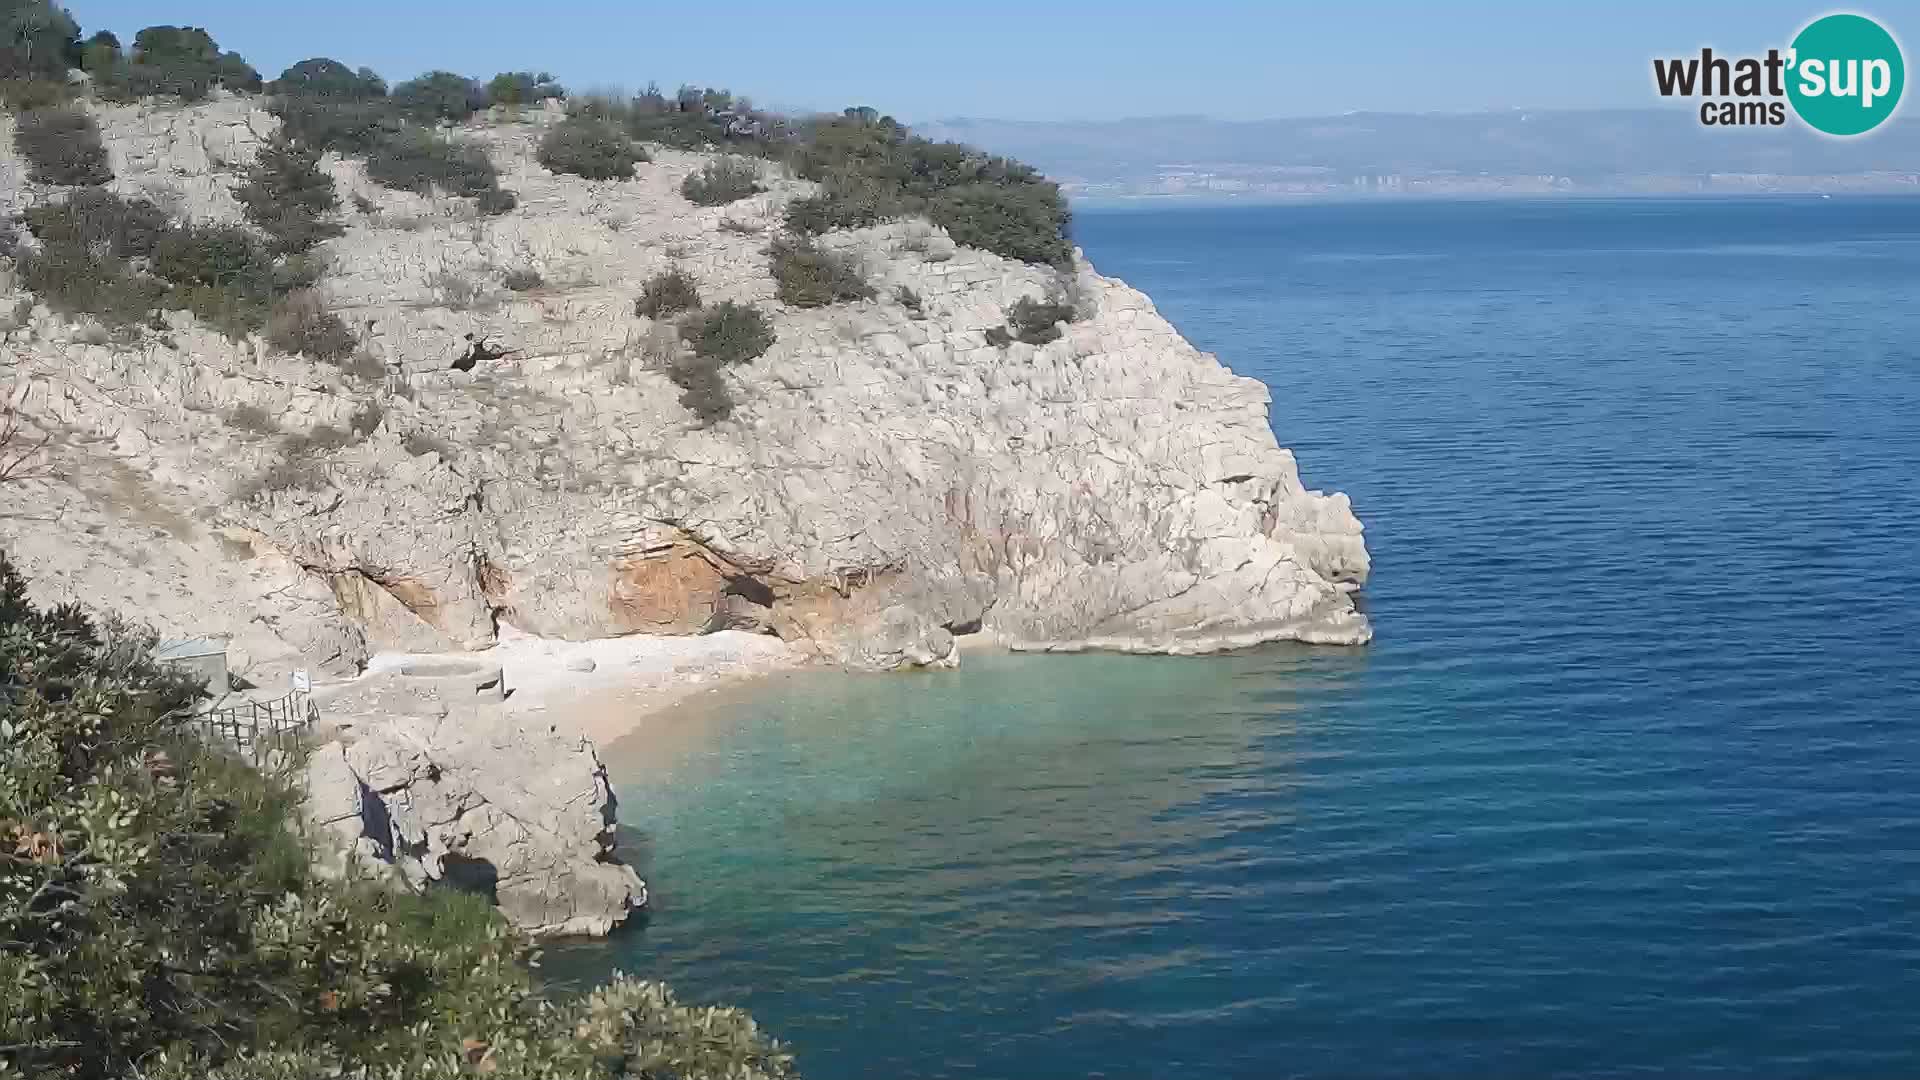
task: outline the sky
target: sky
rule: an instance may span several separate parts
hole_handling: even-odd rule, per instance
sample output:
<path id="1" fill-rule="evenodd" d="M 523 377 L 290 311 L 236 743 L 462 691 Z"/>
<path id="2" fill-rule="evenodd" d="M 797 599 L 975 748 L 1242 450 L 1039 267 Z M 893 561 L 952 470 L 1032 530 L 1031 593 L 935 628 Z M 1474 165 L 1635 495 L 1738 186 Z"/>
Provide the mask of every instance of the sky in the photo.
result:
<path id="1" fill-rule="evenodd" d="M 1356 110 L 1401 112 L 1653 106 L 1650 59 L 1696 53 L 1702 45 L 1747 56 L 1786 44 L 1798 28 L 1831 7 L 1771 0 L 1584 3 L 1352 2 L 1307 5 L 1247 0 L 878 2 L 730 0 L 722 5 L 629 0 L 64 0 L 88 33 L 105 27 L 128 41 L 138 28 L 159 22 L 203 26 L 270 78 L 292 62 L 318 55 L 372 67 L 394 82 L 437 67 L 485 78 L 501 70 L 549 70 L 573 89 L 692 84 L 725 86 L 763 106 L 799 111 L 868 104 L 908 122 L 960 117 L 1030 120 L 1101 120 L 1197 113 L 1223 119 L 1329 115 Z M 1903 40 L 1920 40 L 1920 13 L 1903 0 L 1850 9 L 1878 18 Z"/>

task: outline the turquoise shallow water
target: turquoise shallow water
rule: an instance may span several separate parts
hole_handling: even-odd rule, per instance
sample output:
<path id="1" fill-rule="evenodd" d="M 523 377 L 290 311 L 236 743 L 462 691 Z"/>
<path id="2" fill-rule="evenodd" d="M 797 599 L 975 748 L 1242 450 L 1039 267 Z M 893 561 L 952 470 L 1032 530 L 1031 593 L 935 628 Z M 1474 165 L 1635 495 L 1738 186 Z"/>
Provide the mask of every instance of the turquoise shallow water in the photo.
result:
<path id="1" fill-rule="evenodd" d="M 970 656 L 963 672 L 901 677 L 794 676 L 675 715 L 648 744 L 610 750 L 622 816 L 657 903 L 644 927 L 551 960 L 557 976 L 586 979 L 614 966 L 671 979 L 692 997 L 741 1001 L 795 1046 L 809 1077 L 1920 1076 L 1920 266 L 1920 201 L 1762 200 L 1387 204 L 1081 215 L 1079 238 L 1100 268 L 1141 286 L 1194 341 L 1275 387 L 1274 426 L 1312 484 L 1352 493 L 1377 563 L 1365 597 L 1379 637 L 1368 649 L 1269 648 L 1213 659 Z"/>

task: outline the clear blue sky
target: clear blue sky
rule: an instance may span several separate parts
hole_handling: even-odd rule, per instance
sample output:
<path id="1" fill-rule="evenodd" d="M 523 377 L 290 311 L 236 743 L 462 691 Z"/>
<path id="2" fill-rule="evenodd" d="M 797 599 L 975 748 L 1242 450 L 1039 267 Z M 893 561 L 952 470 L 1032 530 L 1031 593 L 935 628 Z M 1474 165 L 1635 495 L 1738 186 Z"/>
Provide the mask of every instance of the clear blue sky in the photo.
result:
<path id="1" fill-rule="evenodd" d="M 1232 119 L 1331 114 L 1350 110 L 1457 111 L 1513 107 L 1634 107 L 1651 105 L 1649 60 L 1709 46 L 1751 52 L 1786 43 L 1799 26 L 1832 8 L 1819 3 L 1735 2 L 1508 3 L 1352 2 L 1305 5 L 1242 0 L 877 2 L 735 0 L 714 4 L 589 0 L 68 0 L 86 30 L 110 29 L 127 39 L 150 23 L 200 24 L 271 77 L 293 61 L 320 55 L 374 68 L 394 82 L 436 66 L 484 77 L 504 69 L 548 69 L 570 87 L 706 84 L 726 86 L 762 104 L 800 110 L 867 103 L 910 121 L 965 116 L 1013 119 L 1101 119 L 1191 112 Z M 1920 38 L 1920 14 L 1907 1 L 1879 0 L 1854 9 L 1879 18 L 1912 47 Z"/>

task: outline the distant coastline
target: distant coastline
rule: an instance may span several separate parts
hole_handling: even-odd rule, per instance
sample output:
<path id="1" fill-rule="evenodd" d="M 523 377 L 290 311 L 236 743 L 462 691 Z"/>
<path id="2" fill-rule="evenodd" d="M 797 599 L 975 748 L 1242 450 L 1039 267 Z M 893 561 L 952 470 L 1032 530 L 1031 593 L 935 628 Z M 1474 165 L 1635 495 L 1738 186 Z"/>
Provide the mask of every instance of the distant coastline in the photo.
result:
<path id="1" fill-rule="evenodd" d="M 931 122 L 922 132 L 1030 161 L 1059 183 L 1070 198 L 1087 207 L 1122 201 L 1243 203 L 1366 198 L 1501 198 L 1766 194 L 1920 193 L 1920 120 L 1896 119 L 1868 138 L 1838 141 L 1799 126 L 1735 132 L 1704 129 L 1691 112 L 1667 109 L 1517 110 L 1459 114 L 1352 113 L 1338 116 L 1242 121 L 1171 115 L 1096 122 L 959 119 Z"/>
<path id="2" fill-rule="evenodd" d="M 1331 190 L 1320 192 L 1229 194 L 1224 193 L 1108 195 L 1067 194 L 1074 209 L 1095 211 L 1284 206 L 1310 204 L 1446 201 L 1464 202 L 1651 199 L 1810 198 L 1829 196 L 1845 198 L 1920 198 L 1920 184 L 1898 187 L 1806 188 L 1708 188 L 1686 189 L 1583 188 L 1544 190 L 1508 189 L 1495 190 L 1426 188 L 1393 192 L 1358 192 Z"/>

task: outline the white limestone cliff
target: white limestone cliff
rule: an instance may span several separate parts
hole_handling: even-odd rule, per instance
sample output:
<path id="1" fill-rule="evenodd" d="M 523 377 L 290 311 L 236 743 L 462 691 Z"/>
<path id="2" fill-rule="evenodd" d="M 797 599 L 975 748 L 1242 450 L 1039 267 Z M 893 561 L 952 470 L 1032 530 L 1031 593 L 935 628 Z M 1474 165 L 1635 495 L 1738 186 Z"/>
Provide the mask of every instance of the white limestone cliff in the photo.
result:
<path id="1" fill-rule="evenodd" d="M 547 172 L 532 155 L 544 115 L 523 123 L 474 123 L 462 136 L 486 143 L 520 208 L 499 218 L 480 218 L 468 201 L 399 194 L 369 183 L 358 161 L 326 159 L 346 207 L 320 290 L 362 341 L 365 360 L 353 372 L 226 339 L 181 312 L 129 337 L 66 321 L 34 302 L 0 258 L 0 404 L 51 439 L 28 478 L 0 487 L 0 542 L 43 599 L 119 611 L 169 634 L 226 637 L 236 669 L 264 682 L 295 666 L 351 677 L 374 651 L 437 652 L 491 647 L 504 623 L 553 639 L 760 629 L 837 664 L 877 669 L 957 664 L 956 634 L 977 633 L 1010 648 L 1197 652 L 1285 639 L 1351 645 L 1371 636 L 1351 597 L 1369 571 L 1361 529 L 1344 496 L 1309 491 L 1268 425 L 1269 390 L 1188 345 L 1142 294 L 1080 262 L 1069 276 L 962 247 L 925 221 L 903 221 L 823 238 L 861 263 L 877 299 L 807 311 L 779 304 L 764 253 L 789 200 L 814 188 L 765 165 L 766 193 L 717 209 L 688 204 L 678 187 L 707 157 L 660 149 L 633 181 L 593 182 Z M 608 860 L 611 795 L 590 746 L 498 717 L 368 707 L 349 713 L 312 761 L 312 815 L 345 846 L 419 884 L 484 862 L 504 911 L 533 933 L 604 932 L 645 895 L 637 876 Z M 184 219 L 238 222 L 237 173 L 277 125 L 253 98 L 223 96 L 197 107 L 132 106 L 97 109 L 121 194 L 148 196 Z M 778 340 L 761 359 L 725 370 L 738 407 L 710 428 L 684 409 L 663 365 L 665 328 L 633 312 L 643 282 L 672 266 L 692 273 L 705 300 L 751 302 L 772 316 Z M 1066 291 L 1084 316 L 1046 346 L 989 344 L 1010 303 Z M 356 422 L 365 436 L 303 454 L 318 483 L 264 492 L 256 480 L 284 454 L 282 437 Z M 0 118 L 0 211 L 15 213 L 60 193 L 31 186 Z M 508 352 L 465 373 L 449 367 L 478 340 Z M 514 293 L 504 275 L 530 269 L 544 284 Z"/>
<path id="2" fill-rule="evenodd" d="M 984 336 L 1014 300 L 1059 288 L 1054 272 L 954 245 L 941 230 L 915 220 L 833 235 L 824 242 L 860 258 L 880 298 L 812 311 L 777 303 L 763 252 L 787 200 L 813 189 L 768 167 L 768 193 L 722 208 L 695 208 L 677 190 L 704 156 L 661 150 L 634 181 L 595 182 L 549 173 L 532 159 L 538 123 L 475 125 L 521 208 L 501 218 L 478 218 L 467 203 L 394 193 L 368 183 L 357 161 L 328 161 L 344 196 L 377 209 L 346 212 L 349 234 L 329 244 L 325 294 L 388 374 L 381 383 L 225 339 L 176 314 L 169 330 L 115 344 L 0 294 L 22 321 L 4 337 L 8 400 L 78 446 L 88 468 L 123 470 L 145 499 L 175 506 L 228 539 L 227 561 L 295 566 L 306 577 L 286 594 L 230 589 L 216 566 L 198 575 L 196 610 L 252 610 L 275 630 L 254 659 L 315 658 L 309 616 L 273 608 L 324 583 L 347 622 L 376 647 L 486 647 L 500 618 L 548 636 L 586 638 L 638 631 L 693 633 L 718 625 L 762 627 L 841 663 L 877 667 L 950 662 L 952 631 L 976 629 L 1013 648 L 1197 651 L 1282 639 L 1355 644 L 1370 634 L 1349 596 L 1368 572 L 1360 526 L 1343 496 L 1308 491 L 1267 424 L 1268 391 L 1187 344 L 1139 293 L 1080 264 L 1073 286 L 1086 316 L 1052 345 L 993 347 Z M 187 218 L 238 221 L 234 172 L 276 123 L 249 98 L 225 98 L 193 109 L 135 106 L 99 110 L 122 193 L 150 195 Z M 760 361 L 728 369 L 740 405 L 731 419 L 703 429 L 648 357 L 654 326 L 631 306 L 645 279 L 674 265 L 693 273 L 706 300 L 750 301 L 773 313 L 779 341 Z M 371 400 L 386 413 L 372 437 L 319 459 L 326 486 L 247 500 L 240 489 L 277 453 L 273 440 L 232 427 L 238 406 L 260 407 L 290 434 L 320 423 L 342 426 Z M 9 529 L 31 572 L 91 563 L 91 553 Z M 0 206 L 41 200 L 16 162 L 0 169 Z M 468 374 L 447 369 L 473 339 L 512 351 Z M 507 291 L 503 274 L 534 269 L 547 284 L 527 293 Z M 357 658 L 331 631 L 320 651 L 341 666 Z M 923 298 L 918 313 L 894 301 L 897 285 Z"/>

